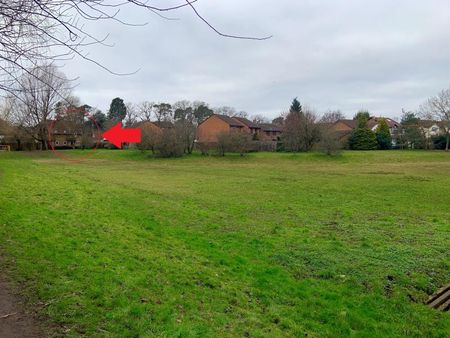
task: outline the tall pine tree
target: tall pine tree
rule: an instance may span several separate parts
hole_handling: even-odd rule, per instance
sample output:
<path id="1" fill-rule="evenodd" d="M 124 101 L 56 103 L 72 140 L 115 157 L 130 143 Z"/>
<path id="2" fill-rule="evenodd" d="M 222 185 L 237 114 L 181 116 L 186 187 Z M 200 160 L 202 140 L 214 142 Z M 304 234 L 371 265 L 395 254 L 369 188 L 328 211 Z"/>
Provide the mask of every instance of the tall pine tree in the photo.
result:
<path id="1" fill-rule="evenodd" d="M 294 98 L 291 105 L 290 110 L 291 113 L 302 113 L 302 108 L 301 104 L 297 98 Z"/>
<path id="2" fill-rule="evenodd" d="M 108 112 L 108 119 L 110 120 L 121 121 L 126 117 L 127 111 L 126 105 L 124 103 L 123 99 L 117 97 L 113 99 L 110 105 L 110 108 Z"/>
<path id="3" fill-rule="evenodd" d="M 392 146 L 392 140 L 389 127 L 385 119 L 384 118 L 379 121 L 379 124 L 376 130 L 376 137 L 378 144 L 378 148 L 383 150 L 390 149 Z"/>

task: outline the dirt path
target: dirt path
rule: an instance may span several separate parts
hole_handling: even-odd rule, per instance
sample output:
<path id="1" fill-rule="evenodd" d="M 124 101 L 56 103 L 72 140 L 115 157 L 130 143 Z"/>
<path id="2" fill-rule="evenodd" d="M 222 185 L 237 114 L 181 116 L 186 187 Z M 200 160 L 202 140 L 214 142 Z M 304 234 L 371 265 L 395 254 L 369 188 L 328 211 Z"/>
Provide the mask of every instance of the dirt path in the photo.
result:
<path id="1" fill-rule="evenodd" d="M 20 300 L 11 291 L 11 289 L 0 273 L 0 338 L 29 338 L 44 337 L 43 332 L 37 320 L 30 314 L 26 312 L 24 307 Z"/>

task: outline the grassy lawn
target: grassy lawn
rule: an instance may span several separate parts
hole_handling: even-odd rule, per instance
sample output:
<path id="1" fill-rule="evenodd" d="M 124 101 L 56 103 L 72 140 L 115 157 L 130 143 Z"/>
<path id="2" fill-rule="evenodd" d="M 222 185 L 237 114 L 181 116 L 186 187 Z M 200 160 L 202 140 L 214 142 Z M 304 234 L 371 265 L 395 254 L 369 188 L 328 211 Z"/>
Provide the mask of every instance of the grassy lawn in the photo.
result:
<path id="1" fill-rule="evenodd" d="M 54 157 L 49 153 L 0 153 L 0 268 L 22 287 L 24 297 L 69 336 L 104 337 L 296 337 L 304 336 L 333 337 L 447 337 L 450 330 L 450 314 L 437 312 L 423 305 L 429 294 L 450 281 L 450 155 L 443 152 L 346 152 L 341 158 L 328 158 L 319 154 L 252 154 L 243 158 L 236 156 L 203 158 L 197 155 L 179 159 L 154 159 L 135 151 L 100 151 L 85 163 L 71 164 Z"/>

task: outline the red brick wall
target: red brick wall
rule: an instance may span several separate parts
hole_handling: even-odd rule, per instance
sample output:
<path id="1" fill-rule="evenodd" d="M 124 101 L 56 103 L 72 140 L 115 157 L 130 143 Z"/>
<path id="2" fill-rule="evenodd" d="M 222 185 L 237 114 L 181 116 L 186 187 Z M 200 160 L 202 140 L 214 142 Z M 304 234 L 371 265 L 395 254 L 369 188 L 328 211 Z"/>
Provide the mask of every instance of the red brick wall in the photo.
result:
<path id="1" fill-rule="evenodd" d="M 230 126 L 225 122 L 216 116 L 212 116 L 206 120 L 198 126 L 197 131 L 197 141 L 200 143 L 212 143 L 217 142 L 217 138 L 220 133 L 226 132 L 230 132 Z"/>

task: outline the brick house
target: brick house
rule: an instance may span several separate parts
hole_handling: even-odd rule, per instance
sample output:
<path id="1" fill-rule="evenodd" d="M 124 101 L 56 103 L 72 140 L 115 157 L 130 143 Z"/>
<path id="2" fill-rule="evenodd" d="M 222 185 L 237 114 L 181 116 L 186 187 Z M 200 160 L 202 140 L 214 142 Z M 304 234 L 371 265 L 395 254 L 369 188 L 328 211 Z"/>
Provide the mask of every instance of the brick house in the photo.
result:
<path id="1" fill-rule="evenodd" d="M 419 127 L 423 134 L 426 139 L 430 139 L 433 137 L 446 134 L 446 131 L 450 129 L 450 123 L 446 123 L 441 121 L 427 120 L 420 120 L 418 124 Z"/>
<path id="2" fill-rule="evenodd" d="M 367 127 L 375 132 L 379 125 L 381 119 L 385 119 L 388 125 L 392 136 L 395 132 L 401 124 L 389 118 L 375 117 L 370 117 L 367 123 Z M 350 132 L 358 126 L 358 120 L 342 119 L 335 122 L 333 127 L 335 131 L 350 131 Z"/>
<path id="3" fill-rule="evenodd" d="M 249 120 L 245 118 L 239 117 L 233 117 L 233 119 L 237 120 L 246 126 L 248 131 L 253 135 L 256 135 L 255 139 L 263 141 L 278 141 L 281 135 L 282 131 L 281 127 L 274 124 L 268 123 L 256 123 Z"/>
<path id="4" fill-rule="evenodd" d="M 154 133 L 160 133 L 165 129 L 169 129 L 174 128 L 174 124 L 172 122 L 168 121 L 141 121 L 136 123 L 131 127 L 135 128 L 139 128 L 143 131 Z"/>
<path id="5" fill-rule="evenodd" d="M 144 121 L 140 121 L 135 123 L 130 127 L 134 128 L 138 128 L 141 130 L 141 134 L 142 140 L 140 144 L 146 147 L 146 149 L 153 149 L 157 141 L 160 137 L 164 129 L 170 129 L 174 128 L 174 124 L 169 121 L 150 121 L 146 120 Z M 125 142 L 123 145 L 124 148 L 139 148 L 139 144 L 135 143 L 130 144 Z M 104 140 L 104 144 L 108 147 L 114 147 L 106 140 Z"/>
<path id="6" fill-rule="evenodd" d="M 244 125 L 247 132 L 249 132 L 253 135 L 261 135 L 262 129 L 261 131 L 261 126 L 245 118 L 241 117 L 233 117 L 233 119 L 238 121 Z"/>
<path id="7" fill-rule="evenodd" d="M 262 139 L 274 141 L 278 141 L 280 139 L 282 132 L 282 127 L 275 124 L 272 124 L 264 123 L 260 125 L 263 137 Z"/>
<path id="8" fill-rule="evenodd" d="M 196 141 L 199 146 L 208 148 L 209 147 L 214 147 L 217 143 L 219 134 L 226 133 L 235 131 L 248 133 L 252 135 L 255 143 L 255 150 L 261 149 L 268 150 L 275 150 L 277 141 L 278 141 L 282 131 L 281 128 L 273 124 L 257 124 L 245 118 L 239 117 L 231 117 L 223 115 L 214 114 L 198 125 L 197 132 L 197 136 Z"/>
<path id="9" fill-rule="evenodd" d="M 249 128 L 246 125 L 234 118 L 224 115 L 213 114 L 201 123 L 199 125 L 197 128 L 197 143 L 208 145 L 214 145 L 218 140 L 218 136 L 222 133 L 226 133 L 234 131 L 245 132 L 250 132 Z"/>
<path id="10" fill-rule="evenodd" d="M 346 132 L 350 133 L 352 131 L 356 128 L 357 128 L 358 122 L 355 120 L 346 119 L 342 119 L 337 121 L 336 121 L 333 126 L 333 129 L 337 132 Z"/>
<path id="11" fill-rule="evenodd" d="M 368 121 L 368 126 L 372 131 L 376 131 L 379 125 L 381 119 L 385 120 L 389 128 L 392 137 L 393 136 L 394 137 L 400 127 L 400 123 L 399 123 L 394 120 L 389 118 L 377 117 L 371 117 Z"/>
<path id="12" fill-rule="evenodd" d="M 349 138 L 352 131 L 358 127 L 358 121 L 351 119 L 342 119 L 335 122 L 332 126 L 333 130 L 337 132 L 339 140 L 344 144 L 347 144 Z M 368 128 L 375 132 L 379 125 L 381 119 L 385 119 L 390 131 L 393 141 L 395 146 L 395 138 L 397 134 L 401 124 L 389 118 L 375 117 L 370 117 L 367 123 Z"/>
<path id="13" fill-rule="evenodd" d="M 82 140 L 83 130 L 82 126 L 73 125 L 64 121 L 60 121 L 50 120 L 48 123 L 48 129 L 51 134 L 51 145 L 56 148 L 80 148 L 82 144 Z"/>

